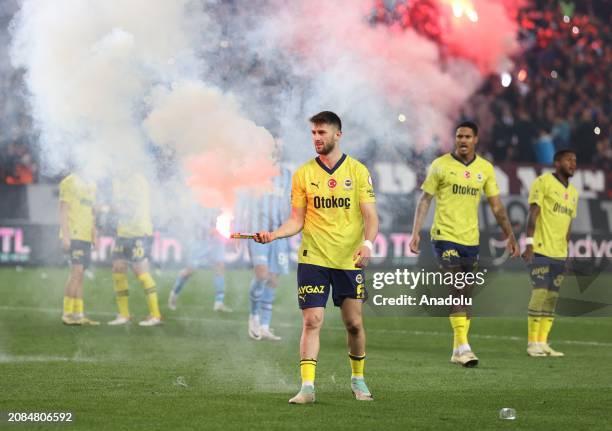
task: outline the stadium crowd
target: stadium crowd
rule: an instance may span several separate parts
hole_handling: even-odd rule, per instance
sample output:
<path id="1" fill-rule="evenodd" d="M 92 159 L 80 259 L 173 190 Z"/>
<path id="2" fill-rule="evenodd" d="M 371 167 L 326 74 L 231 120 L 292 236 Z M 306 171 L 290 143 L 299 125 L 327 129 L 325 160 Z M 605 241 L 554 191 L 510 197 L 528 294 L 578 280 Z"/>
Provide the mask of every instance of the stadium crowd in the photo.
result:
<path id="1" fill-rule="evenodd" d="M 480 107 L 475 116 L 485 133 L 483 141 L 489 143 L 489 151 L 495 161 L 506 161 L 551 163 L 554 151 L 569 148 L 578 149 L 581 162 L 605 169 L 612 167 L 612 150 L 609 142 L 612 99 L 609 86 L 612 76 L 609 14 L 597 15 L 586 7 L 588 2 L 574 4 L 550 0 L 533 3 L 519 11 L 520 40 L 525 52 L 516 58 L 511 82 L 504 86 L 498 77 L 491 77 L 476 96 Z"/>

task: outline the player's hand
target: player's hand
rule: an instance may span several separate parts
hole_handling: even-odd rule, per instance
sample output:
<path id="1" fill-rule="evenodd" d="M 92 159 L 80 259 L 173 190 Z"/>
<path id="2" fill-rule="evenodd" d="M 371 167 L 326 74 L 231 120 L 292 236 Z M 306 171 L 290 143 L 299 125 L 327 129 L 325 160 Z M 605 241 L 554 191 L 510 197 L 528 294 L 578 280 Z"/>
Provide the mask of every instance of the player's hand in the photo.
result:
<path id="1" fill-rule="evenodd" d="M 355 267 L 360 268 L 365 268 L 369 263 L 371 256 L 371 251 L 369 247 L 362 245 L 355 253 L 353 256 L 353 260 L 355 261 Z"/>
<path id="2" fill-rule="evenodd" d="M 523 260 L 528 264 L 531 264 L 533 261 L 534 253 L 533 249 L 533 245 L 527 245 L 526 249 L 522 255 Z"/>
<path id="3" fill-rule="evenodd" d="M 275 240 L 276 236 L 274 232 L 260 231 L 262 232 L 255 233 L 254 241 L 260 243 L 264 244 L 269 243 Z"/>
<path id="4" fill-rule="evenodd" d="M 62 238 L 62 248 L 64 252 L 68 253 L 70 250 L 71 243 L 70 239 L 66 238 Z"/>
<path id="5" fill-rule="evenodd" d="M 515 237 L 513 235 L 508 238 L 508 239 L 506 247 L 509 252 L 510 256 L 510 257 L 515 258 L 519 256 L 520 254 L 520 249 Z"/>
<path id="6" fill-rule="evenodd" d="M 415 254 L 419 254 L 420 239 L 420 235 L 417 231 L 412 234 L 411 240 L 409 244 L 410 251 Z"/>

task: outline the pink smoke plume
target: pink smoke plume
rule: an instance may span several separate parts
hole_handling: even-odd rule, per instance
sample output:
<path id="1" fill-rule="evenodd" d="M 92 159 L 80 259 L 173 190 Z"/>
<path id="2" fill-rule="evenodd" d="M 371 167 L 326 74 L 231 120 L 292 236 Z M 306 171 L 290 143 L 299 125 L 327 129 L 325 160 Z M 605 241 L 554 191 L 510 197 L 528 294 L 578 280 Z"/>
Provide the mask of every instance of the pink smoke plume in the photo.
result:
<path id="1" fill-rule="evenodd" d="M 200 204 L 206 207 L 214 208 L 231 209 L 234 205 L 237 189 L 246 187 L 261 191 L 271 186 L 270 179 L 279 172 L 272 158 L 275 146 L 274 139 L 268 131 L 243 116 L 236 101 L 219 90 L 200 81 L 186 81 L 174 83 L 171 89 L 162 88 L 152 97 L 152 102 L 155 107 L 144 122 L 145 129 L 154 143 L 174 149 L 185 169 L 187 184 L 193 191 Z"/>
<path id="2" fill-rule="evenodd" d="M 410 28 L 403 31 L 393 26 L 371 24 L 366 18 L 372 14 L 373 2 L 369 0 L 340 0 L 331 2 L 323 0 L 310 0 L 279 4 L 278 12 L 263 25 L 266 37 L 296 60 L 298 74 L 315 79 L 313 100 L 307 102 L 306 106 L 336 106 L 340 112 L 355 121 L 360 129 L 357 133 L 383 143 L 390 139 L 415 144 L 421 148 L 432 144 L 432 137 L 442 138 L 448 136 L 459 109 L 479 87 L 485 73 L 506 67 L 517 47 L 517 27 L 512 18 L 513 4 L 507 0 L 454 0 L 473 7 L 479 18 L 471 21 L 469 16 L 454 17 L 451 0 L 440 0 L 437 4 L 441 19 L 450 19 L 439 44 Z M 407 122 L 400 124 L 392 122 L 398 113 L 406 113 Z"/>
<path id="3" fill-rule="evenodd" d="M 440 0 L 440 6 L 441 18 L 445 24 L 443 27 L 442 38 L 452 55 L 470 60 L 484 73 L 499 72 L 505 58 L 516 52 L 519 47 L 516 38 L 518 27 L 516 16 L 519 7 L 525 1 L 515 0 Z"/>

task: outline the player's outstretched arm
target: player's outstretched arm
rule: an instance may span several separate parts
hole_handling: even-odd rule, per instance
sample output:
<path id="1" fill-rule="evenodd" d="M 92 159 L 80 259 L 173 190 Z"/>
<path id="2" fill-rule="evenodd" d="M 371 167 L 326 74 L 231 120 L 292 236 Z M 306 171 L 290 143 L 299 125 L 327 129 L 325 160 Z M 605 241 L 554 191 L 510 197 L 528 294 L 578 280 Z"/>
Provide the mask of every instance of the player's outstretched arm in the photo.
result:
<path id="1" fill-rule="evenodd" d="M 265 244 L 280 238 L 290 237 L 298 233 L 303 229 L 305 216 L 306 208 L 296 207 L 292 207 L 291 216 L 276 230 L 272 232 L 263 231 L 255 234 L 254 241 Z"/>
<path id="2" fill-rule="evenodd" d="M 409 245 L 412 253 L 418 254 L 420 245 L 420 233 L 423 223 L 428 212 L 434 195 L 432 195 L 426 192 L 423 192 L 419 200 L 415 213 L 413 225 L 412 234 L 411 240 Z"/>
<path id="3" fill-rule="evenodd" d="M 499 225 L 506 236 L 507 240 L 507 248 L 511 257 L 518 257 L 520 253 L 519 247 L 513 232 L 507 213 L 499 196 L 498 195 L 487 198 L 493 213 Z"/>
<path id="4" fill-rule="evenodd" d="M 353 256 L 353 260 L 355 260 L 355 266 L 358 268 L 365 268 L 369 263 L 371 257 L 373 246 L 373 242 L 378 234 L 379 224 L 379 220 L 375 203 L 360 203 L 360 209 L 364 222 L 364 235 L 365 241 L 358 249 Z"/>
<path id="5" fill-rule="evenodd" d="M 526 263 L 531 263 L 533 260 L 534 251 L 533 250 L 533 236 L 535 232 L 536 222 L 539 216 L 540 212 L 540 208 L 536 203 L 531 203 L 529 209 L 526 230 L 526 234 L 527 238 L 531 238 L 531 242 L 529 239 L 527 242 L 526 249 L 522 255 L 522 257 Z"/>

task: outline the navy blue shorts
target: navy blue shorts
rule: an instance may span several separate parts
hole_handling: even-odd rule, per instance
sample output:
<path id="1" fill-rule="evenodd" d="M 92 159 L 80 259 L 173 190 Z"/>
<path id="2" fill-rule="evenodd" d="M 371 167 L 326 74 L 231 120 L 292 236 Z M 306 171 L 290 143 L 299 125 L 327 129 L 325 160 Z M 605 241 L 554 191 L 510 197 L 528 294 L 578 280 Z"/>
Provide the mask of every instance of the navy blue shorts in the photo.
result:
<path id="1" fill-rule="evenodd" d="M 439 240 L 432 242 L 435 254 L 441 267 L 444 269 L 460 269 L 465 272 L 474 272 L 477 268 L 479 256 L 479 246 L 468 246 L 449 241 Z"/>
<path id="2" fill-rule="evenodd" d="M 329 268 L 316 265 L 299 263 L 297 271 L 298 293 L 298 304 L 301 309 L 317 307 L 325 307 L 331 290 L 334 305 L 340 307 L 345 298 L 362 299 L 364 302 L 367 298 L 367 291 L 365 287 L 365 278 L 363 270 L 345 270 Z"/>
<path id="3" fill-rule="evenodd" d="M 92 243 L 88 241 L 74 240 L 70 240 L 70 248 L 68 256 L 68 260 L 71 265 L 83 265 L 86 270 L 89 266 L 91 261 L 91 253 Z"/>
<path id="4" fill-rule="evenodd" d="M 564 278 L 565 266 L 565 260 L 553 259 L 535 252 L 533 261 L 529 266 L 531 280 L 533 288 L 545 288 L 554 291 L 559 291 L 559 290 Z"/>
<path id="5" fill-rule="evenodd" d="M 132 238 L 118 237 L 115 238 L 115 243 L 112 252 L 112 256 L 113 260 L 126 260 L 132 263 L 141 262 L 149 258 L 153 242 L 153 236 L 146 236 L 144 237 L 136 237 Z"/>

